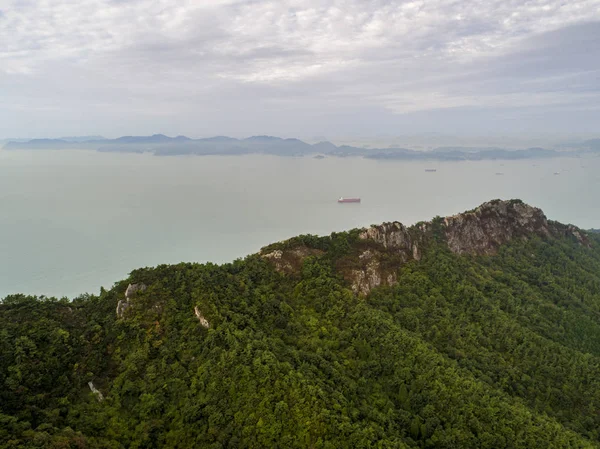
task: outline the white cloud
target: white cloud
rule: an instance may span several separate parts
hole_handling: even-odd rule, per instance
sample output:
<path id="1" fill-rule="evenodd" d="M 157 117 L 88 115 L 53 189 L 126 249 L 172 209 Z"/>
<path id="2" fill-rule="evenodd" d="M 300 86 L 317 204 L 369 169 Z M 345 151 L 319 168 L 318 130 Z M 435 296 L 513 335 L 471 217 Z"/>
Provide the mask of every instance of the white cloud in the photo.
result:
<path id="1" fill-rule="evenodd" d="M 578 73 L 591 73 L 600 67 L 600 63 L 567 58 L 566 50 L 558 55 L 558 67 L 549 65 L 548 56 L 560 44 L 552 40 L 554 33 L 592 25 L 594 43 L 600 47 L 598 26 L 585 23 L 600 19 L 600 0 L 466 0 L 365 1 L 361 0 L 177 0 L 2 0 L 0 8 L 0 97 L 39 111 L 60 106 L 68 118 L 87 105 L 114 104 L 125 117 L 128 111 L 133 115 L 146 108 L 155 108 L 154 115 L 176 117 L 196 111 L 206 112 L 213 101 L 215 108 L 229 107 L 235 110 L 277 104 L 310 106 L 319 111 L 352 108 L 383 108 L 394 114 L 458 107 L 506 107 L 571 105 L 590 98 L 581 93 L 593 88 L 594 76 L 572 77 Z M 518 72 L 529 71 L 512 78 L 505 73 L 508 66 Z M 575 50 L 583 39 L 568 37 Z M 10 126 L 21 126 L 19 115 L 9 121 Z M 537 70 L 532 58 L 538 57 L 542 64 Z M 224 125 L 215 120 L 215 129 Z M 552 73 L 544 73 L 547 65 Z"/>

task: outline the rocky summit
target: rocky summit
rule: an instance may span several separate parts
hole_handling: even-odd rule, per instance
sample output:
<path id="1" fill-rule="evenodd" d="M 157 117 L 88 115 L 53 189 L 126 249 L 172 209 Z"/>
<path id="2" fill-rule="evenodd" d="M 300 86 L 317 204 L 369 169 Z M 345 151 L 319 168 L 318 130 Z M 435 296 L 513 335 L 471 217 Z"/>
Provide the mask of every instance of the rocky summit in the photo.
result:
<path id="1" fill-rule="evenodd" d="M 419 260 L 427 245 L 437 236 L 439 241 L 455 254 L 494 255 L 500 247 L 514 239 L 551 238 L 565 237 L 570 238 L 582 245 L 589 246 L 590 242 L 585 233 L 575 226 L 549 222 L 542 210 L 526 204 L 519 200 L 491 200 L 470 211 L 443 218 L 438 217 L 431 221 L 419 223 L 408 228 L 399 222 L 389 222 L 358 230 L 358 239 L 355 243 L 356 249 L 363 248 L 359 253 L 354 252 L 355 268 L 341 271 L 350 284 L 353 292 L 365 295 L 372 289 L 381 285 L 395 286 L 397 279 L 396 272 L 399 266 L 411 260 Z M 308 247 L 301 241 L 294 239 L 283 243 L 284 249 L 268 250 L 272 245 L 261 252 L 262 257 L 273 262 L 277 270 L 290 273 L 299 268 L 303 259 L 324 252 L 317 249 Z M 395 263 L 389 264 L 391 256 Z"/>

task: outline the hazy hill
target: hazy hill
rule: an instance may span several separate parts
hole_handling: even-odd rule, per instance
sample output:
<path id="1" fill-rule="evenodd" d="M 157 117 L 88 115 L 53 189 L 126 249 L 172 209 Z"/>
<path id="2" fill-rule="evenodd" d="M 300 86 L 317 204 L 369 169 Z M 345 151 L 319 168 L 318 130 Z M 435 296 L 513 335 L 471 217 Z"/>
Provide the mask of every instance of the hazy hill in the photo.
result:
<path id="1" fill-rule="evenodd" d="M 97 135 L 93 136 L 71 136 L 61 137 L 57 139 L 46 139 L 49 140 L 55 140 L 67 142 L 77 142 L 98 141 L 107 140 L 102 136 Z M 0 139 L 0 144 L 10 143 L 8 142 L 25 143 L 29 142 L 33 139 L 23 138 L 8 138 L 6 139 Z"/>
<path id="2" fill-rule="evenodd" d="M 6 298 L 0 307 L 0 447 L 77 447 L 100 448 L 162 447 L 253 448 L 569 448 L 600 447 L 600 236 L 548 220 L 542 211 L 519 202 L 495 200 L 462 214 L 407 226 L 394 222 L 321 237 L 305 235 L 270 245 L 257 254 L 225 265 L 184 263 L 137 270 L 99 295 L 85 295 L 72 301 L 14 295 Z"/>
<path id="3" fill-rule="evenodd" d="M 410 149 L 394 147 L 390 148 L 367 148 L 345 145 L 337 146 L 330 142 L 321 142 L 311 145 L 298 139 L 291 138 L 287 139 L 271 136 L 254 136 L 243 139 L 220 136 L 198 139 L 194 139 L 184 136 L 171 137 L 160 134 L 150 136 L 125 136 L 114 139 L 73 138 L 57 139 L 35 139 L 27 141 L 10 141 L 3 146 L 8 150 L 31 149 L 90 149 L 106 152 L 122 152 L 149 153 L 160 156 L 187 155 L 228 155 L 265 154 L 283 156 L 304 156 L 318 154 L 343 157 L 353 156 L 373 159 L 412 160 L 449 160 L 453 161 L 468 160 L 513 160 L 578 155 L 588 153 L 594 148 L 594 140 L 576 150 L 558 151 L 539 148 L 531 148 L 518 150 L 489 147 L 439 147 L 429 151 L 418 151 Z"/>
<path id="4" fill-rule="evenodd" d="M 62 137 L 58 139 L 63 140 L 69 142 L 79 142 L 96 141 L 94 142 L 100 141 L 107 140 L 105 137 L 97 135 L 92 135 L 94 136 L 72 136 Z"/>

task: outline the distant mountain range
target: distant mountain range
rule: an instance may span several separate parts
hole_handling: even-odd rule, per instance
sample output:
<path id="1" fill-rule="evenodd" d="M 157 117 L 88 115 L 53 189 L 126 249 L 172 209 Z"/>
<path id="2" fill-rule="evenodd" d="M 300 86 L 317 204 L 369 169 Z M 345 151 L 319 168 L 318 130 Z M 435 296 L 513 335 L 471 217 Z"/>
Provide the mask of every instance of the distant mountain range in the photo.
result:
<path id="1" fill-rule="evenodd" d="M 99 136 L 77 137 L 69 137 L 54 139 L 11 140 L 4 145 L 5 150 L 87 149 L 103 152 L 150 153 L 159 156 L 186 155 L 231 155 L 264 154 L 283 156 L 295 156 L 322 155 L 342 157 L 358 156 L 372 159 L 393 160 L 493 160 L 497 159 L 510 160 L 564 156 L 578 156 L 588 153 L 600 153 L 600 139 L 589 140 L 559 151 L 541 148 L 531 148 L 515 150 L 493 147 L 441 147 L 428 151 L 419 151 L 403 148 L 364 148 L 345 145 L 339 146 L 327 141 L 310 144 L 294 138 L 283 138 L 271 136 L 256 136 L 240 139 L 224 136 L 217 136 L 208 138 L 194 139 L 184 136 L 171 137 L 161 134 L 157 134 L 150 136 L 125 136 L 114 139 L 107 139 Z"/>
<path id="2" fill-rule="evenodd" d="M 48 139 L 51 140 L 57 140 L 69 142 L 77 142 L 98 141 L 102 141 L 107 140 L 105 137 L 97 135 L 92 136 L 73 136 L 61 137 L 57 139 Z M 30 138 L 9 138 L 7 139 L 0 139 L 0 143 L 4 143 L 15 142 L 24 143 L 32 141 Z"/>

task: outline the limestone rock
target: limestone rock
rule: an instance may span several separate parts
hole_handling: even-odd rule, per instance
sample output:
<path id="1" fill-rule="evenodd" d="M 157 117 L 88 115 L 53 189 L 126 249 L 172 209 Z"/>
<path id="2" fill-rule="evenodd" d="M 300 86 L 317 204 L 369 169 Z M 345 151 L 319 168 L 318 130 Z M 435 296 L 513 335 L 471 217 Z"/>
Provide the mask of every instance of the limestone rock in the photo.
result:
<path id="1" fill-rule="evenodd" d="M 210 324 L 206 318 L 204 317 L 196 305 L 194 308 L 194 312 L 200 323 L 204 328 L 210 328 Z"/>
<path id="2" fill-rule="evenodd" d="M 102 402 L 104 399 L 104 397 L 102 393 L 97 389 L 95 387 L 92 381 L 89 381 L 88 384 L 89 387 L 92 392 L 96 397 L 99 402 Z"/>
<path id="3" fill-rule="evenodd" d="M 324 253 L 322 250 L 311 248 L 304 246 L 298 246 L 298 247 L 282 250 L 278 249 L 265 253 L 261 253 L 261 257 L 272 262 L 276 270 L 280 272 L 289 274 L 299 271 L 305 258 L 312 256 L 322 255 Z"/>
<path id="4" fill-rule="evenodd" d="M 125 299 L 119 300 L 117 304 L 116 312 L 117 318 L 122 318 L 125 312 L 130 305 L 130 301 L 135 294 L 145 291 L 147 287 L 144 283 L 137 283 L 135 284 L 129 284 L 125 292 Z"/>
<path id="5" fill-rule="evenodd" d="M 412 245 L 410 236 L 405 226 L 398 222 L 392 222 L 390 223 L 384 223 L 380 225 L 371 227 L 362 231 L 359 235 L 359 238 L 363 240 L 371 240 L 380 244 L 387 249 L 394 249 L 409 250 Z"/>
<path id="6" fill-rule="evenodd" d="M 141 292 L 145 291 L 147 287 L 145 284 L 141 283 L 138 283 L 134 284 L 129 284 L 125 292 L 125 295 L 126 299 L 131 299 L 133 295 L 137 293 L 137 292 Z"/>
<path id="7" fill-rule="evenodd" d="M 119 300 L 117 304 L 116 311 L 117 318 L 122 318 L 126 309 L 129 307 L 129 302 L 126 300 Z"/>
<path id="8" fill-rule="evenodd" d="M 444 230 L 448 245 L 451 251 L 458 254 L 492 254 L 496 252 L 499 246 L 515 238 L 527 238 L 531 236 L 547 237 L 551 235 L 546 217 L 540 209 L 525 204 L 519 201 L 503 201 L 497 200 L 485 203 L 472 211 L 448 217 L 443 220 Z"/>
<path id="9" fill-rule="evenodd" d="M 591 246 L 590 240 L 586 233 L 580 229 L 575 226 L 571 225 L 561 225 L 555 222 L 551 227 L 553 234 L 559 236 L 570 237 L 574 239 L 581 245 L 587 247 Z"/>
<path id="10" fill-rule="evenodd" d="M 362 230 L 359 235 L 360 240 L 375 242 L 379 247 L 379 251 L 366 250 L 357 257 L 362 263 L 362 269 L 355 269 L 344 275 L 350 283 L 354 292 L 365 295 L 372 289 L 380 285 L 394 285 L 397 281 L 397 270 L 400 265 L 412 259 L 421 260 L 423 243 L 427 236 L 431 236 L 435 226 L 439 226 L 451 251 L 457 254 L 494 255 L 500 246 L 514 239 L 526 239 L 534 237 L 570 236 L 583 245 L 589 246 L 589 240 L 584 233 L 574 226 L 551 225 L 541 210 L 517 200 L 506 201 L 496 200 L 485 203 L 471 211 L 444 218 L 437 222 L 423 222 L 409 230 L 398 222 L 385 223 Z M 400 255 L 398 266 L 384 269 L 381 263 L 381 256 L 383 252 Z"/>
<path id="11" fill-rule="evenodd" d="M 360 295 L 366 295 L 374 288 L 383 285 L 394 286 L 397 282 L 397 275 L 396 271 L 388 272 L 382 268 L 380 260 L 381 255 L 378 251 L 366 250 L 357 257 L 363 266 L 359 269 L 352 269 L 346 279 L 350 281 L 351 287 L 353 292 Z"/>

